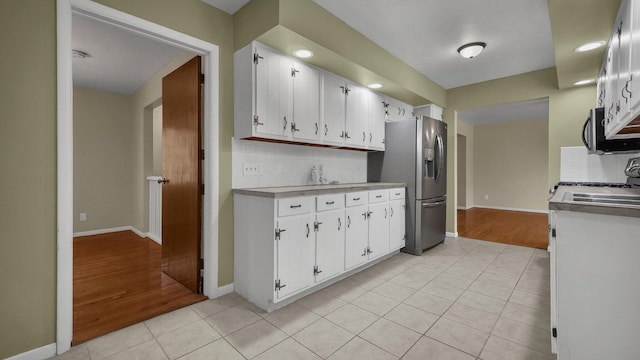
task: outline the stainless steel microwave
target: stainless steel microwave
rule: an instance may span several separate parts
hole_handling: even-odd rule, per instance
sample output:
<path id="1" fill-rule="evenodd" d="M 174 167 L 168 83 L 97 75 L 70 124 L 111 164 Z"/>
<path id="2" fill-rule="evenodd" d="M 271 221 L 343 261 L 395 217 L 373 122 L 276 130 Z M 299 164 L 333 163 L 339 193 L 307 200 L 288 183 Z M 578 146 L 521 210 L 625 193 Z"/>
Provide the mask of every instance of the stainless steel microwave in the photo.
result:
<path id="1" fill-rule="evenodd" d="M 594 154 L 618 153 L 625 152 L 634 152 L 640 150 L 640 138 L 618 139 L 609 140 L 605 138 L 604 119 L 604 107 L 591 109 L 585 122 L 582 131 L 582 140 L 589 153 Z"/>

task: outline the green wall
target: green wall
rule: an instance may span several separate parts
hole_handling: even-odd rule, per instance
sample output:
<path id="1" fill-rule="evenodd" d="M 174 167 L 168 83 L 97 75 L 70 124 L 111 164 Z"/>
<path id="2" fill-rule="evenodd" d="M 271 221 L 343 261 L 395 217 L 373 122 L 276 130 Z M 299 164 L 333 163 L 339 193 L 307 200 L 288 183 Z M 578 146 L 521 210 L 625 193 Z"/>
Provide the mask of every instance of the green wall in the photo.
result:
<path id="1" fill-rule="evenodd" d="M 0 282 L 0 358 L 46 345 L 55 341 L 56 293 L 56 89 L 55 1 L 34 0 L 2 0 L 0 4 L 0 80 L 0 162 L 1 166 L 0 187 L 0 271 L 3 275 Z"/>

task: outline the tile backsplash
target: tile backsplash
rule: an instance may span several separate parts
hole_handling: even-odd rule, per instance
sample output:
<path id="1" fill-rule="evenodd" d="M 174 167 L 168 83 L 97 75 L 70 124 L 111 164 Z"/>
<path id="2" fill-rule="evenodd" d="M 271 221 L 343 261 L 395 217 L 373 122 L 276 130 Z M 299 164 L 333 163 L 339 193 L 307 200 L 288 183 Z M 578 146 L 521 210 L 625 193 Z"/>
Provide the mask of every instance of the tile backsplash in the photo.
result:
<path id="1" fill-rule="evenodd" d="M 600 182 L 625 183 L 627 178 L 624 172 L 628 159 L 635 157 L 640 157 L 640 152 L 635 153 L 615 154 L 599 155 L 593 154 L 589 154 L 584 146 L 578 146 L 574 147 L 561 147 L 561 160 L 560 181 L 585 182 Z"/>
<path id="2" fill-rule="evenodd" d="M 234 138 L 232 142 L 232 188 L 244 188 L 305 185 L 312 184 L 311 173 L 311 167 L 323 165 L 323 174 L 327 182 L 352 183 L 366 182 L 367 176 L 367 152 L 332 149 L 300 145 L 284 144 L 245 140 L 238 140 Z M 262 170 L 262 175 L 243 175 L 243 164 L 258 164 Z"/>

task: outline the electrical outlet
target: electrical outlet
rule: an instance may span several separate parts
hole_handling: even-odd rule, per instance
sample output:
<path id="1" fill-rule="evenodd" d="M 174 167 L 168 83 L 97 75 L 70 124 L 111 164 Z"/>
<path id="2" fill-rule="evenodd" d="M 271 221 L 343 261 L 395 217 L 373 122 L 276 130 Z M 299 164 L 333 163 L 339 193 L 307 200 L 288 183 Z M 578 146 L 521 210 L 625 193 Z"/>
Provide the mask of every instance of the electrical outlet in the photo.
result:
<path id="1" fill-rule="evenodd" d="M 483 200 L 489 200 L 489 195 L 486 194 L 482 196 Z"/>
<path id="2" fill-rule="evenodd" d="M 261 163 L 243 163 L 243 175 L 246 176 L 258 176 L 263 174 L 263 164 Z"/>
<path id="3" fill-rule="evenodd" d="M 79 216 L 79 220 L 82 221 L 86 221 L 87 217 L 86 213 L 80 213 Z"/>

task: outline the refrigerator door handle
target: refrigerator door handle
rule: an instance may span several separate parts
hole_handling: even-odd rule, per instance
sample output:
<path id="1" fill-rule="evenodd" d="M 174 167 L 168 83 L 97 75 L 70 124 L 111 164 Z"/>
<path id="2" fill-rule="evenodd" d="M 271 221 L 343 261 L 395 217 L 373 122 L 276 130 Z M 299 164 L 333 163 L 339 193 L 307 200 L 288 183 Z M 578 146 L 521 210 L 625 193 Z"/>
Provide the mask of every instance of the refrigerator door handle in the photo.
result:
<path id="1" fill-rule="evenodd" d="M 446 203 L 446 200 L 444 200 L 440 201 L 431 203 L 427 202 L 423 202 L 422 205 L 423 208 L 429 208 L 436 207 L 442 205 Z"/>
<path id="2" fill-rule="evenodd" d="M 437 167 L 437 171 L 435 175 L 435 181 L 438 182 L 444 167 L 444 147 L 442 138 L 440 135 L 436 135 L 436 143 L 438 148 Z"/>

